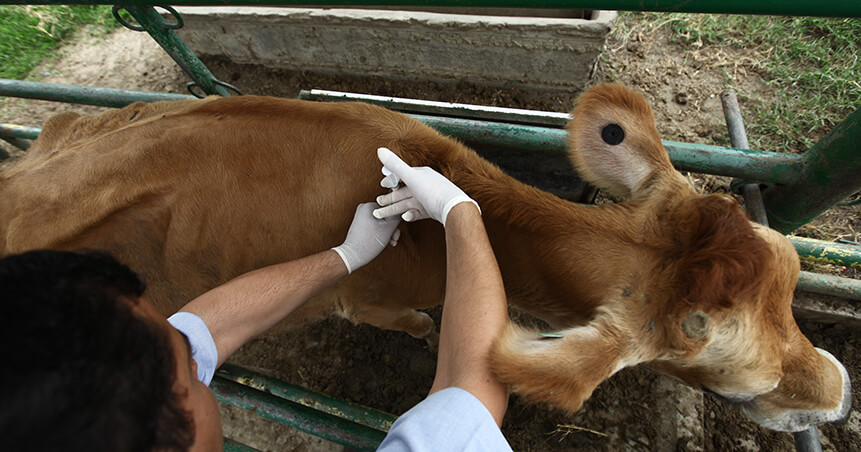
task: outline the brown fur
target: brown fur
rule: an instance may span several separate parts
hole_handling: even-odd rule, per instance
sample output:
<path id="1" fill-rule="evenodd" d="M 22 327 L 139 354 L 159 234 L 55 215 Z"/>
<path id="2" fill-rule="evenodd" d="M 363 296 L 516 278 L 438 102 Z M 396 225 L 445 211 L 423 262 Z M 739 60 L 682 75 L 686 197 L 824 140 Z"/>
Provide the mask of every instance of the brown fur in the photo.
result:
<path id="1" fill-rule="evenodd" d="M 672 168 L 655 129 L 652 112 L 642 97 L 616 84 L 593 89 L 581 97 L 569 128 L 572 162 L 586 179 L 630 201 L 592 208 L 567 202 L 516 181 L 462 145 L 405 116 L 364 104 L 326 104 L 250 96 L 134 105 L 95 116 L 60 115 L 50 120 L 26 157 L 0 175 L 0 249 L 4 255 L 34 248 L 76 249 L 83 247 L 109 249 L 148 280 L 150 300 L 166 315 L 204 291 L 252 269 L 325 250 L 342 242 L 356 205 L 383 193 L 375 148 L 387 146 L 411 164 L 437 168 L 479 202 L 510 300 L 566 334 L 561 340 L 539 339 L 536 332 L 512 325 L 499 340 L 491 361 L 500 377 L 525 396 L 574 412 L 599 383 L 623 367 L 645 363 L 694 385 L 729 394 L 742 393 L 768 400 L 758 412 L 773 417 L 799 406 L 830 413 L 841 406 L 840 371 L 821 358 L 793 323 L 789 306 L 799 264 L 790 244 L 778 233 L 750 225 L 735 202 L 720 195 L 701 196 Z M 431 336 L 434 322 L 416 310 L 440 303 L 444 287 L 444 238 L 440 224 L 428 221 L 402 225 L 400 243 L 300 308 L 287 323 L 304 323 L 332 314 L 421 337 Z M 709 314 L 708 336 L 692 340 L 681 332 L 685 317 L 696 310 Z M 611 122 L 625 130 L 625 141 L 613 147 L 601 142 L 600 129 Z"/>

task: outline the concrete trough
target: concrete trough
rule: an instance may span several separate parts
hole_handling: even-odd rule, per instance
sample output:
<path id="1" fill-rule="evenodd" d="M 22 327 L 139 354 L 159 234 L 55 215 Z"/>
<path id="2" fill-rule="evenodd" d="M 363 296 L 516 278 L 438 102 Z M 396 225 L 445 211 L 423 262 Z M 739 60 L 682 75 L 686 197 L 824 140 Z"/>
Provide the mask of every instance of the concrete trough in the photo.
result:
<path id="1" fill-rule="evenodd" d="M 458 8 L 371 9 L 359 8 L 177 7 L 186 24 L 178 33 L 198 55 L 221 56 L 237 63 L 261 64 L 269 67 L 327 73 L 380 76 L 400 79 L 446 81 L 464 81 L 491 86 L 512 86 L 536 89 L 563 90 L 581 89 L 587 82 L 616 16 L 614 11 Z"/>

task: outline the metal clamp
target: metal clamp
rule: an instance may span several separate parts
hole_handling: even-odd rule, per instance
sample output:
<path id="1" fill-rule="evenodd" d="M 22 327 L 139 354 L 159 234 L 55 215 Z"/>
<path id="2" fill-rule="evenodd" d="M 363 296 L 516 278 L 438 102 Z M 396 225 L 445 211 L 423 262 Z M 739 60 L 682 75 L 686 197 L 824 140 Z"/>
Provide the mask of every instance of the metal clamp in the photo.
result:
<path id="1" fill-rule="evenodd" d="M 201 99 L 206 97 L 207 94 L 195 91 L 194 88 L 200 88 L 196 82 L 189 82 L 186 86 L 189 93 L 194 96 Z M 232 85 L 213 78 L 212 82 L 214 85 L 221 86 L 236 93 L 238 95 L 244 95 L 239 89 Z"/>
<path id="2" fill-rule="evenodd" d="M 161 8 L 169 12 L 176 19 L 176 23 L 165 23 L 161 26 L 166 30 L 176 30 L 182 28 L 184 25 L 183 19 L 177 11 L 173 7 L 165 5 L 157 5 L 153 7 Z M 115 19 L 123 26 L 134 31 L 146 31 L 146 29 L 139 25 L 133 25 L 121 17 L 119 13 L 122 10 L 126 9 L 126 7 L 122 5 L 116 5 L 112 7 L 112 13 Z"/>

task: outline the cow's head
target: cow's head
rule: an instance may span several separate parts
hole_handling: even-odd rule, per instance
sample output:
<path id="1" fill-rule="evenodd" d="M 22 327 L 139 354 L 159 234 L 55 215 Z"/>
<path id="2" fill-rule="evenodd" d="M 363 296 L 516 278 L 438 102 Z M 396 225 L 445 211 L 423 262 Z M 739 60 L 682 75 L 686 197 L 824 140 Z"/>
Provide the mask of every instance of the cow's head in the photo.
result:
<path id="1" fill-rule="evenodd" d="M 513 390 L 535 401 L 546 402 L 572 412 L 578 409 L 599 383 L 622 368 L 644 363 L 693 386 L 722 396 L 764 427 L 782 431 L 799 431 L 818 423 L 846 420 L 852 395 L 846 368 L 827 352 L 814 348 L 797 327 L 790 308 L 799 271 L 799 260 L 792 244 L 780 233 L 749 222 L 733 197 L 722 195 L 700 195 L 672 166 L 656 130 L 653 113 L 643 97 L 619 85 L 604 85 L 591 89 L 580 98 L 568 128 L 571 158 L 580 176 L 612 194 L 629 200 L 610 209 L 624 209 L 630 222 L 631 264 L 624 270 L 630 273 L 618 287 L 608 287 L 603 302 L 588 325 L 559 330 L 559 339 L 540 338 L 536 332 L 512 324 L 499 339 L 491 359 L 500 378 L 513 384 Z"/>

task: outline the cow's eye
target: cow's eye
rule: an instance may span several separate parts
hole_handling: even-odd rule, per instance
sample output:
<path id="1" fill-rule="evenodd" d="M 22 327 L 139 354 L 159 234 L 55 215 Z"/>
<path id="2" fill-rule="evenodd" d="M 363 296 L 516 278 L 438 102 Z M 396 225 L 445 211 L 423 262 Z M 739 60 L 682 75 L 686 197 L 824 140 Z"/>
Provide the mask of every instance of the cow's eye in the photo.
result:
<path id="1" fill-rule="evenodd" d="M 613 145 L 617 145 L 621 143 L 624 139 L 625 135 L 624 130 L 617 124 L 610 124 L 603 127 L 602 132 L 601 131 L 602 139 L 608 144 Z"/>

